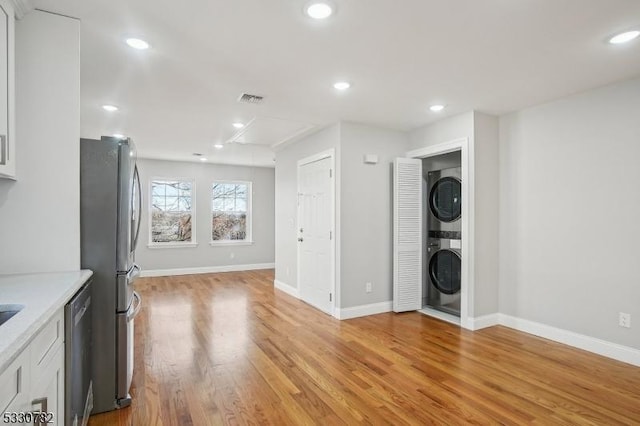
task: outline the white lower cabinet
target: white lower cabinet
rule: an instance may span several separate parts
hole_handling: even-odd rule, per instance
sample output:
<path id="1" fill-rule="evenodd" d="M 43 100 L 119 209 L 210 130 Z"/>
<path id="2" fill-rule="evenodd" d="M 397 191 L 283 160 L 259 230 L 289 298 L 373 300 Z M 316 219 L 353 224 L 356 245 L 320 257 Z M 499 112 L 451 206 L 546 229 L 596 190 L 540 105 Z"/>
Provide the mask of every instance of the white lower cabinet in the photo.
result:
<path id="1" fill-rule="evenodd" d="M 55 354 L 44 367 L 42 376 L 36 378 L 32 375 L 32 381 L 36 380 L 31 390 L 31 410 L 42 412 L 41 419 L 43 424 L 50 424 L 58 426 L 64 425 L 64 351 L 63 347 L 59 347 Z"/>
<path id="2" fill-rule="evenodd" d="M 64 316 L 62 308 L 47 323 L 42 330 L 38 332 L 29 344 L 0 376 L 0 406 L 3 417 L 0 421 L 9 424 L 64 426 Z"/>
<path id="3" fill-rule="evenodd" d="M 30 424 L 24 416 L 20 417 L 21 414 L 30 411 L 29 388 L 30 379 L 29 374 L 30 370 L 29 365 L 29 353 L 27 347 L 0 375 L 0 407 L 2 410 L 2 417 L 0 424 Z"/>

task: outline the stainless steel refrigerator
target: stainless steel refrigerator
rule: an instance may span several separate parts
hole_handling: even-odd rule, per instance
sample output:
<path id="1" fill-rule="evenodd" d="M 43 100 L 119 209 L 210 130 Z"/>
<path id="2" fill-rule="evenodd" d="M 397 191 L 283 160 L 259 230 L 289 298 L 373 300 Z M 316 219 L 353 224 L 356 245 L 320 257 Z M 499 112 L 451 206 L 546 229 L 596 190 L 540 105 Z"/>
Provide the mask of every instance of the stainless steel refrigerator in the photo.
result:
<path id="1" fill-rule="evenodd" d="M 141 199 L 141 187 L 136 164 L 136 148 L 131 140 L 103 136 L 100 140 L 80 139 L 81 165 L 81 267 L 94 271 L 91 296 L 93 301 L 92 324 L 93 333 L 92 342 L 92 371 L 94 399 L 94 414 L 128 406 L 131 401 L 129 390 L 131 385 L 133 370 L 134 319 L 141 306 L 141 299 L 133 289 L 133 283 L 139 275 L 140 269 L 135 263 L 134 254 L 140 230 Z"/>

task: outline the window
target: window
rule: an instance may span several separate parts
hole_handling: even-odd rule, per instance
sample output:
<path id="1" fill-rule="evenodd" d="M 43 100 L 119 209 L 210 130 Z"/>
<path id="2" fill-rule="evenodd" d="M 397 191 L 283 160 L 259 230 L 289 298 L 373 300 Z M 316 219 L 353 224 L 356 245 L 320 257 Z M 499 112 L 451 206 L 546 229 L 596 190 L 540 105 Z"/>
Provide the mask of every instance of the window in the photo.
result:
<path id="1" fill-rule="evenodd" d="M 214 182 L 212 186 L 212 243 L 244 242 L 251 243 L 251 182 Z"/>
<path id="2" fill-rule="evenodd" d="M 195 244 L 195 220 L 193 208 L 195 198 L 194 181 L 186 179 L 153 179 L 151 182 L 150 245 L 176 245 Z"/>

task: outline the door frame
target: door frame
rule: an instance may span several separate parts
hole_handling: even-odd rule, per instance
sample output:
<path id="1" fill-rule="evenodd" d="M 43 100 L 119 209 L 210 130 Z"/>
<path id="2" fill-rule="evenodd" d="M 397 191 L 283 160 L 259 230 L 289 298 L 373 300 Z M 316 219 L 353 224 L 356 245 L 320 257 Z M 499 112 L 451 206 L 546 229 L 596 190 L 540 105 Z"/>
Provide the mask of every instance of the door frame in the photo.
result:
<path id="1" fill-rule="evenodd" d="M 337 175 L 335 165 L 335 149 L 333 148 L 312 155 L 297 161 L 296 177 L 297 181 L 296 208 L 296 228 L 295 230 L 296 238 L 299 237 L 300 211 L 300 206 L 299 204 L 301 191 L 300 190 L 301 181 L 300 177 L 301 173 L 301 167 L 311 163 L 329 158 L 332 175 L 330 188 L 331 210 L 331 229 L 332 235 L 330 247 L 331 271 L 331 282 L 329 286 L 332 295 L 329 307 L 329 315 L 336 317 L 337 292 L 336 263 L 337 244 L 336 219 L 336 185 Z M 299 299 L 303 300 L 301 284 L 301 263 L 300 244 L 297 244 L 296 251 L 297 255 L 296 262 L 296 275 Z"/>
<path id="2" fill-rule="evenodd" d="M 462 250 L 461 293 L 461 302 L 460 325 L 466 329 L 473 330 L 474 286 L 474 257 L 475 238 L 474 229 L 475 220 L 474 175 L 474 149 L 467 136 L 446 142 L 406 152 L 406 157 L 410 158 L 421 159 L 457 151 L 461 151 L 462 196 L 464 201 L 462 205 Z"/>

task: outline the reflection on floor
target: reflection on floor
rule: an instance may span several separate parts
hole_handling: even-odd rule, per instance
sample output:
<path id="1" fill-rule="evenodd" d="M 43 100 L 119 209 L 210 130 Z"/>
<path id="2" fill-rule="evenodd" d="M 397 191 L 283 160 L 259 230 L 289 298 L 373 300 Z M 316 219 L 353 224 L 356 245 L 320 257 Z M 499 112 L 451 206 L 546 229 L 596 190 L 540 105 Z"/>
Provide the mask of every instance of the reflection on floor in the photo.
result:
<path id="1" fill-rule="evenodd" d="M 340 322 L 273 288 L 273 271 L 259 271 L 141 279 L 136 285 L 145 306 L 136 321 L 135 369 L 132 407 L 91 417 L 90 425 L 178 425 L 245 424 L 297 425 L 306 424 L 469 424 L 640 424 L 640 369 L 549 341 L 498 326 L 473 333 L 419 313 L 383 314 Z"/>

